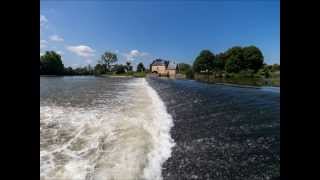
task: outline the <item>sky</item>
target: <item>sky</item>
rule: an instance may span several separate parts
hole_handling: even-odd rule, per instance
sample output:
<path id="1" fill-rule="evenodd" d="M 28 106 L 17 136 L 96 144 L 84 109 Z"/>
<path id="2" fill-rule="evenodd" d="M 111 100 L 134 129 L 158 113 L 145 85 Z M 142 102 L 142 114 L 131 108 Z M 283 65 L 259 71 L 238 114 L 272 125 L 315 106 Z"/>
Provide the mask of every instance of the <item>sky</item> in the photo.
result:
<path id="1" fill-rule="evenodd" d="M 122 1 L 118 2 L 105 0 L 87 1 L 47 1 L 41 0 L 40 5 L 40 55 L 49 50 L 53 50 L 61 54 L 64 66 L 81 67 L 89 64 L 95 65 L 106 50 L 117 54 L 119 63 L 130 61 L 135 65 L 142 61 L 147 68 L 154 58 L 168 59 L 177 63 L 182 62 L 192 64 L 194 60 L 201 50 L 207 49 L 216 54 L 222 52 L 234 46 L 245 46 L 254 45 L 261 49 L 266 64 L 280 63 L 280 0 L 260 1 L 239 1 L 203 1 L 199 2 L 193 1 L 175 1 L 167 2 L 154 1 L 150 2 L 144 1 Z"/>

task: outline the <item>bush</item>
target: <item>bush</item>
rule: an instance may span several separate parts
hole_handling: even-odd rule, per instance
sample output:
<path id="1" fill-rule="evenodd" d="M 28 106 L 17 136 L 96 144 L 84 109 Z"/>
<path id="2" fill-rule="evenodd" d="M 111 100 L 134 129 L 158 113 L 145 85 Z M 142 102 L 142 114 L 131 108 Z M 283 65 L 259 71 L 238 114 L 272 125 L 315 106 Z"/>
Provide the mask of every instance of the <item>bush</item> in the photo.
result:
<path id="1" fill-rule="evenodd" d="M 113 66 L 112 71 L 113 72 L 115 72 L 115 74 L 121 74 L 126 72 L 126 66 L 124 65 L 119 64 L 121 65 L 119 65 L 117 64 Z"/>
<path id="2" fill-rule="evenodd" d="M 186 78 L 191 79 L 195 78 L 194 77 L 194 73 L 192 69 L 188 69 L 190 70 L 186 71 Z"/>
<path id="3" fill-rule="evenodd" d="M 264 68 L 259 69 L 259 71 L 257 73 L 258 75 L 264 77 L 265 78 L 269 78 L 271 74 L 270 75 L 270 71 L 268 67 L 266 66 L 262 67 Z"/>
<path id="4" fill-rule="evenodd" d="M 179 73 L 185 74 L 190 70 L 192 69 L 191 65 L 184 63 L 179 63 L 178 65 L 178 69 Z"/>
<path id="5" fill-rule="evenodd" d="M 246 70 L 243 70 L 239 72 L 239 75 L 242 77 L 253 77 L 254 75 L 254 70 L 250 69 Z"/>

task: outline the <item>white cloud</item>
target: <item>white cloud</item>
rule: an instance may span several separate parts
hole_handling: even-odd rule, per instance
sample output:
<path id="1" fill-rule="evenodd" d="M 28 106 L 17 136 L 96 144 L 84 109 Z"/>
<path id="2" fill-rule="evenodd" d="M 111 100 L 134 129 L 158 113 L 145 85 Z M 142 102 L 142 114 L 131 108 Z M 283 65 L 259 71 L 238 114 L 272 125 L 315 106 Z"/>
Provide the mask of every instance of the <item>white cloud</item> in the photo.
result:
<path id="1" fill-rule="evenodd" d="M 138 58 L 140 58 L 148 56 L 149 54 L 145 52 L 141 52 L 138 50 L 132 50 L 128 53 L 124 54 L 124 57 L 125 55 L 127 61 L 132 61 Z"/>
<path id="2" fill-rule="evenodd" d="M 94 54 L 95 50 L 88 46 L 84 45 L 79 45 L 77 46 L 67 46 L 66 49 L 73 53 L 74 53 L 79 56 L 82 57 L 86 58 L 94 56 Z"/>
<path id="3" fill-rule="evenodd" d="M 87 64 L 89 64 L 93 62 L 93 60 L 91 59 L 87 59 L 85 60 Z"/>
<path id="4" fill-rule="evenodd" d="M 58 54 L 62 55 L 65 54 L 61 51 L 57 51 Z"/>
<path id="5" fill-rule="evenodd" d="M 40 15 L 40 26 L 44 26 L 48 21 L 48 20 L 44 15 Z"/>
<path id="6" fill-rule="evenodd" d="M 47 42 L 46 40 L 40 40 L 40 49 L 42 49 L 46 48 L 48 43 Z"/>
<path id="7" fill-rule="evenodd" d="M 57 35 L 53 35 L 48 38 L 52 41 L 58 42 L 62 42 L 65 40 L 63 38 Z"/>

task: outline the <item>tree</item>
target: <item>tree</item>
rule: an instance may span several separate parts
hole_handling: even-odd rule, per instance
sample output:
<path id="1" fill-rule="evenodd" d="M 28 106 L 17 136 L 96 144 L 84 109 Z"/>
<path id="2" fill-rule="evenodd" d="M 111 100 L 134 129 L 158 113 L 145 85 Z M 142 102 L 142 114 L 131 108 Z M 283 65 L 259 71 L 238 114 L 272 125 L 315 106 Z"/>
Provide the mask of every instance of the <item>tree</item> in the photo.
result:
<path id="1" fill-rule="evenodd" d="M 278 71 L 280 71 L 280 65 L 278 64 L 273 64 L 271 68 L 272 73 L 273 72 Z"/>
<path id="2" fill-rule="evenodd" d="M 216 71 L 220 71 L 224 70 L 225 62 L 221 57 L 216 57 L 214 61 L 213 62 L 213 70 Z"/>
<path id="3" fill-rule="evenodd" d="M 263 67 L 258 70 L 258 74 L 266 78 L 269 78 L 270 76 L 270 68 L 269 67 L 271 66 L 267 65 L 263 65 Z"/>
<path id="4" fill-rule="evenodd" d="M 200 53 L 196 58 L 193 64 L 193 67 L 194 71 L 198 73 L 201 72 L 205 71 L 206 72 L 211 72 L 213 69 L 213 62 L 215 58 L 214 54 L 208 50 L 204 50 L 200 52 Z"/>
<path id="5" fill-rule="evenodd" d="M 243 49 L 241 47 L 237 46 L 231 48 L 226 51 L 226 59 L 225 70 L 230 73 L 237 73 L 244 69 L 244 63 L 243 58 L 244 60 L 243 53 Z"/>
<path id="6" fill-rule="evenodd" d="M 133 67 L 132 68 L 131 63 L 132 62 L 128 61 L 126 63 L 126 70 L 128 71 L 132 71 Z"/>
<path id="7" fill-rule="evenodd" d="M 72 67 L 68 67 L 64 69 L 64 75 L 74 75 L 74 69 L 73 71 Z"/>
<path id="8" fill-rule="evenodd" d="M 101 63 L 104 64 L 105 70 L 106 71 L 110 71 L 111 69 L 111 65 L 117 61 L 118 59 L 117 60 L 117 55 L 115 53 L 109 52 L 105 52 L 101 57 Z"/>
<path id="9" fill-rule="evenodd" d="M 256 72 L 262 67 L 264 59 L 263 55 L 259 48 L 258 48 L 254 46 L 243 47 L 243 65 L 242 69 L 250 69 Z"/>
<path id="10" fill-rule="evenodd" d="M 192 69 L 192 68 L 188 70 L 187 69 L 186 73 L 185 73 L 187 78 L 192 79 L 194 78 L 194 73 Z"/>
<path id="11" fill-rule="evenodd" d="M 94 74 L 96 75 L 105 74 L 106 73 L 105 69 L 103 65 L 98 63 L 98 65 L 97 63 L 95 67 L 94 68 Z"/>
<path id="12" fill-rule="evenodd" d="M 137 72 L 144 72 L 145 70 L 145 68 L 142 62 L 140 62 L 137 66 Z"/>
<path id="13" fill-rule="evenodd" d="M 179 63 L 178 65 L 178 69 L 180 73 L 186 74 L 190 69 L 192 69 L 191 65 L 184 63 Z"/>
<path id="14" fill-rule="evenodd" d="M 60 55 L 53 51 L 46 51 L 45 54 L 40 57 L 41 73 L 47 75 L 62 75 L 64 71 L 64 66 L 62 62 L 61 57 Z"/>
<path id="15" fill-rule="evenodd" d="M 225 65 L 227 60 L 227 54 L 225 53 L 219 53 L 218 55 L 217 53 L 214 63 L 214 68 L 219 71 L 223 70 L 225 69 Z"/>
<path id="16" fill-rule="evenodd" d="M 240 60 L 235 57 L 231 57 L 231 59 L 230 57 L 226 63 L 225 68 L 225 70 L 229 73 L 236 73 L 240 72 L 241 68 L 240 64 Z"/>
<path id="17" fill-rule="evenodd" d="M 113 66 L 112 71 L 116 73 L 116 74 L 120 74 L 125 73 L 126 69 L 126 66 L 121 64 L 117 64 Z"/>

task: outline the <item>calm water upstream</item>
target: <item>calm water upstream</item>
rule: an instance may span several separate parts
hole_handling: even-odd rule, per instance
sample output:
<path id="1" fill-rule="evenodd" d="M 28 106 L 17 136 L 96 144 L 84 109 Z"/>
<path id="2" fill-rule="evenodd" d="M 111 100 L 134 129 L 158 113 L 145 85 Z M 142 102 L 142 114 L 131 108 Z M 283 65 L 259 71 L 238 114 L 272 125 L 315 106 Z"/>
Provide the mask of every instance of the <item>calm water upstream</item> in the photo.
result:
<path id="1" fill-rule="evenodd" d="M 154 78 L 141 79 L 137 78 L 60 77 L 40 77 L 40 85 L 40 175 L 42 180 L 119 180 L 196 179 L 269 179 L 279 178 L 280 162 L 280 96 L 279 89 L 267 88 L 258 89 L 231 87 L 220 85 L 210 85 L 188 80 L 173 80 Z"/>

